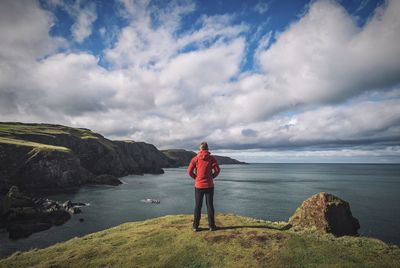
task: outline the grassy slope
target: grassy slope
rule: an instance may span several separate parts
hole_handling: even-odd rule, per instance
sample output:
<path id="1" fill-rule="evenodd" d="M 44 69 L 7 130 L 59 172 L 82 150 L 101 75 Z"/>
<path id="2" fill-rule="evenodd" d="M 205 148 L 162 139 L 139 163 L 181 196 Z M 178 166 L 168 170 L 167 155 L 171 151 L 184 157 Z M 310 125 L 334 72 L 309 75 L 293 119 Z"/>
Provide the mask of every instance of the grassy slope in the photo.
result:
<path id="1" fill-rule="evenodd" d="M 45 136 L 51 138 L 57 135 L 69 135 L 83 140 L 94 139 L 111 149 L 114 147 L 111 141 L 103 138 L 99 135 L 87 129 L 79 128 L 73 128 L 60 125 L 46 124 L 32 124 L 8 122 L 0 122 L 0 143 L 16 145 L 17 146 L 26 146 L 38 149 L 39 150 L 55 150 L 69 152 L 68 148 L 61 146 L 56 146 L 48 144 L 35 142 L 27 140 L 26 135 L 36 135 Z"/>
<path id="2" fill-rule="evenodd" d="M 0 261 L 0 267 L 152 267 L 271 267 L 318 267 L 322 266 L 339 267 L 400 267 L 400 249 L 396 246 L 389 246 L 378 240 L 366 238 L 347 237 L 335 238 L 330 235 L 322 235 L 301 233 L 295 233 L 290 230 L 278 230 L 283 224 L 260 221 L 230 214 L 216 214 L 217 225 L 223 228 L 214 232 L 210 232 L 205 229 L 197 233 L 193 233 L 190 228 L 192 215 L 171 215 L 148 220 L 123 224 L 116 227 L 70 240 L 41 250 L 34 250 L 24 253 L 18 253 Z M 204 228 L 206 221 L 206 215 L 203 215 L 202 222 Z"/>

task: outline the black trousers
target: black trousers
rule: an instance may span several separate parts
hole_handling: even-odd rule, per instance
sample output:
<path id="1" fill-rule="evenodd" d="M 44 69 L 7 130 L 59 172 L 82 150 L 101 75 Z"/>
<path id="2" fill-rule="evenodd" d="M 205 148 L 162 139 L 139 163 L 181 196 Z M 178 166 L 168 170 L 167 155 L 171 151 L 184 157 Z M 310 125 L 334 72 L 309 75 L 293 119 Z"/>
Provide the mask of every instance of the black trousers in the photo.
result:
<path id="1" fill-rule="evenodd" d="M 214 193 L 214 189 L 213 187 L 211 188 L 195 188 L 195 200 L 194 219 L 193 226 L 197 228 L 199 225 L 201 217 L 201 212 L 204 194 L 206 197 L 206 201 L 208 217 L 208 221 L 209 227 L 214 226 L 215 226 L 214 212 L 213 197 Z"/>

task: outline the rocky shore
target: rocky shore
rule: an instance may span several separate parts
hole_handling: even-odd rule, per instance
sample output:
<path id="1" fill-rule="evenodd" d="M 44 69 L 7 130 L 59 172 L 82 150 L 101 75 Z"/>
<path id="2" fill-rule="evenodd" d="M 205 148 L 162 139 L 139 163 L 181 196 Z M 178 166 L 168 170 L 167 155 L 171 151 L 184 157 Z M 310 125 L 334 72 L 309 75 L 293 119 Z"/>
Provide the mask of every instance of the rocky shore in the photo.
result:
<path id="1" fill-rule="evenodd" d="M 33 233 L 45 230 L 55 225 L 60 225 L 70 219 L 71 215 L 81 213 L 80 207 L 87 205 L 83 203 L 76 203 L 69 201 L 62 203 L 44 198 L 33 197 L 25 193 L 20 192 L 17 186 L 12 186 L 8 192 L 2 200 L 0 200 L 0 228 L 5 228 L 9 234 L 9 238 L 16 239 L 30 236 Z"/>

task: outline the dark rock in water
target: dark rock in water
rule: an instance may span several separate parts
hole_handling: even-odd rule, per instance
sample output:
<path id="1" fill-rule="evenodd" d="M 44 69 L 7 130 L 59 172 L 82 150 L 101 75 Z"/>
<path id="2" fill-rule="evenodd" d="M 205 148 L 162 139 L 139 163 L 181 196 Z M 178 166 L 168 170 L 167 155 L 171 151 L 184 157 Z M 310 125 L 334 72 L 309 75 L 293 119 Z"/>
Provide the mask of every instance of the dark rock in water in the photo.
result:
<path id="1" fill-rule="evenodd" d="M 58 202 L 44 198 L 31 197 L 19 191 L 18 187 L 12 186 L 0 205 L 3 208 L 0 220 L 0 227 L 5 228 L 9 235 L 10 238 L 15 239 L 26 237 L 33 233 L 48 229 L 54 225 L 60 225 L 70 219 L 72 214 L 80 213 L 82 211 L 74 204 L 85 204 L 83 203 L 74 203 L 70 201 L 67 201 L 62 204 Z"/>
<path id="2" fill-rule="evenodd" d="M 88 205 L 86 203 L 76 202 L 72 202 L 72 205 L 75 206 L 81 207 L 86 206 Z"/>
<path id="3" fill-rule="evenodd" d="M 84 218 L 80 218 L 79 220 L 80 222 L 84 222 Z"/>
<path id="4" fill-rule="evenodd" d="M 316 230 L 325 233 L 331 233 L 336 236 L 351 235 L 358 235 L 357 231 L 360 227 L 359 221 L 353 217 L 350 208 L 349 203 L 333 195 L 323 192 L 315 195 L 304 201 L 300 207 L 295 212 L 289 220 L 289 224 L 293 226 L 295 230 Z"/>
<path id="5" fill-rule="evenodd" d="M 59 210 L 52 212 L 50 215 L 50 222 L 57 226 L 62 224 L 71 218 L 71 214 L 64 210 Z"/>
<path id="6" fill-rule="evenodd" d="M 160 200 L 156 199 L 153 199 L 147 198 L 146 199 L 142 199 L 141 202 L 148 203 L 160 204 Z"/>
<path id="7" fill-rule="evenodd" d="M 29 236 L 33 233 L 43 231 L 49 229 L 52 225 L 51 223 L 47 222 L 36 222 L 32 223 L 26 222 L 28 223 L 18 223 L 11 225 L 7 227 L 7 231 L 9 232 L 9 238 L 11 239 L 15 239 L 24 238 Z"/>

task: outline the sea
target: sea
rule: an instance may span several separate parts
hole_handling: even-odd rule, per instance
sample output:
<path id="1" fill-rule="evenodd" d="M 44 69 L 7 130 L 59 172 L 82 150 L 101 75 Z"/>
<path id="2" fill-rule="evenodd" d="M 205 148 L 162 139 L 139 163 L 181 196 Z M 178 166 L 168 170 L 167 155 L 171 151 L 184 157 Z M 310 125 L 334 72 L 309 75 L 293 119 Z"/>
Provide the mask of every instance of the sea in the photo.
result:
<path id="1" fill-rule="evenodd" d="M 396 164 L 298 164 L 288 163 L 270 164 L 262 163 L 245 165 L 222 165 L 220 175 L 215 179 L 214 202 L 216 213 L 231 213 L 254 218 L 275 221 L 287 221 L 304 200 L 319 192 L 331 193 L 349 202 L 353 216 L 359 220 L 361 227 L 359 231 L 361 235 L 380 239 L 391 244 L 400 244 L 400 165 Z M 123 184 L 116 186 L 95 185 L 82 187 L 78 190 L 49 195 L 48 198 L 60 201 L 70 200 L 90 204 L 82 209 L 82 213 L 74 215 L 69 221 L 60 226 L 55 226 L 45 231 L 33 234 L 27 238 L 11 241 L 4 229 L 0 234 L 0 257 L 3 258 L 17 251 L 24 251 L 35 248 L 42 248 L 77 237 L 109 228 L 126 222 L 143 220 L 170 214 L 192 214 L 194 207 L 194 181 L 186 174 L 186 168 L 170 168 L 160 175 L 134 175 L 121 178 Z M 147 198 L 160 200 L 159 204 L 141 202 Z M 200 227 L 207 227 L 207 217 L 202 216 Z M 206 214 L 205 200 L 202 212 Z"/>

